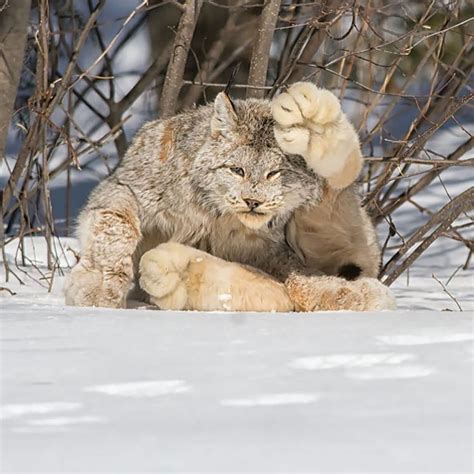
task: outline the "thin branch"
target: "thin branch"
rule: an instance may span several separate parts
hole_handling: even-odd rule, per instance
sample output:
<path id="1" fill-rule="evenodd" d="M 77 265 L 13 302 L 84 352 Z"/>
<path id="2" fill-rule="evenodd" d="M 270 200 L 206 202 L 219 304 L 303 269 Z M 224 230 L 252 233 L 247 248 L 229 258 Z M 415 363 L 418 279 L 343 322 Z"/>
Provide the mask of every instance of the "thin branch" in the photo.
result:
<path id="1" fill-rule="evenodd" d="M 449 228 L 451 224 L 461 213 L 471 211 L 474 207 L 474 188 L 473 186 L 456 197 L 431 217 L 429 221 L 418 229 L 406 242 L 394 256 L 390 259 L 381 272 L 380 276 L 387 275 L 383 282 L 388 286 L 392 283 L 443 233 Z M 435 226 L 439 226 L 414 249 L 397 267 L 396 263 L 416 245 L 426 232 Z"/>

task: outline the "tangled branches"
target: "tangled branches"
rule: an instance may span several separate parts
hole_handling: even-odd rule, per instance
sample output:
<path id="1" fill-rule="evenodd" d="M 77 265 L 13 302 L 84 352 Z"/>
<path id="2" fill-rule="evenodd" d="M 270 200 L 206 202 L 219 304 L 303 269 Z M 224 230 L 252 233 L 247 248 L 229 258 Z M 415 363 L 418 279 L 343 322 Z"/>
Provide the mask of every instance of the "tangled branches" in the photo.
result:
<path id="1" fill-rule="evenodd" d="M 209 101 L 224 87 L 232 71 L 240 64 L 232 93 L 239 97 L 272 97 L 281 88 L 298 80 L 310 80 L 337 93 L 359 131 L 367 162 L 363 177 L 368 211 L 381 226 L 385 262 L 380 277 L 389 285 L 439 238 L 449 238 L 466 248 L 466 268 L 473 250 L 472 223 L 473 194 L 465 175 L 472 170 L 473 158 L 469 154 L 473 146 L 471 117 L 473 41 L 472 34 L 473 9 L 469 1 L 299 0 L 144 0 L 128 11 L 121 2 L 56 0 L 39 0 L 33 4 L 29 21 L 30 0 L 17 0 L 15 11 L 4 1 L 0 18 L 1 43 L 0 80 L 3 106 L 0 116 L 0 153 L 4 179 L 0 228 L 2 245 L 18 239 L 20 252 L 25 235 L 43 234 L 47 242 L 49 269 L 58 267 L 55 237 L 70 233 L 74 216 L 93 182 L 110 172 L 124 153 L 134 132 L 145 120 L 156 116 L 167 117 L 187 107 Z M 445 187 L 445 177 L 465 183 L 454 194 Z M 424 204 L 426 192 L 433 189 L 442 196 L 436 203 Z M 416 227 L 402 222 L 406 210 L 418 214 Z M 9 141 L 6 146 L 6 132 L 10 123 Z M 22 43 L 28 40 L 25 55 Z"/>

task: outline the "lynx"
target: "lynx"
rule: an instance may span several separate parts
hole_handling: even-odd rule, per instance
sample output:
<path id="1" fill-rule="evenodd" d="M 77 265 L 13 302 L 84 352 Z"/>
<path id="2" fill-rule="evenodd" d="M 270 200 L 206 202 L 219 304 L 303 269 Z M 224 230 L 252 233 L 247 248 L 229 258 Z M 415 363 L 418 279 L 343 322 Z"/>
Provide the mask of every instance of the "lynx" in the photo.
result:
<path id="1" fill-rule="evenodd" d="M 94 190 L 79 217 L 78 234 L 82 248 L 80 261 L 72 271 L 65 285 L 66 303 L 85 306 L 124 307 L 133 284 L 148 302 L 162 309 L 187 310 L 261 311 L 369 310 L 394 308 L 394 301 L 389 290 L 376 279 L 380 256 L 374 228 L 360 203 L 355 181 L 361 169 L 362 159 L 357 134 L 345 115 L 336 96 L 310 83 L 297 83 L 271 101 L 253 99 L 232 101 L 224 92 L 218 94 L 213 104 L 188 111 L 166 120 L 150 122 L 143 127 L 114 173 Z"/>

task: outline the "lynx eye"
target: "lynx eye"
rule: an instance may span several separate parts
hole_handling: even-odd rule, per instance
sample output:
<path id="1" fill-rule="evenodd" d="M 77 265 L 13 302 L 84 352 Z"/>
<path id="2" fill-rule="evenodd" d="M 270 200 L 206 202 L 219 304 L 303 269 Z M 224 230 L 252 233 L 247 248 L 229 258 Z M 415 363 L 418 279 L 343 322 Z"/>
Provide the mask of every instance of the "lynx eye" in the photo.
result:
<path id="1" fill-rule="evenodd" d="M 281 171 L 282 170 L 275 170 L 270 172 L 269 172 L 266 177 L 268 179 L 270 179 L 279 175 L 280 175 Z"/>
<path id="2" fill-rule="evenodd" d="M 231 172 L 240 176 L 243 177 L 245 176 L 245 172 L 244 172 L 243 168 L 237 167 L 231 167 L 230 170 Z"/>

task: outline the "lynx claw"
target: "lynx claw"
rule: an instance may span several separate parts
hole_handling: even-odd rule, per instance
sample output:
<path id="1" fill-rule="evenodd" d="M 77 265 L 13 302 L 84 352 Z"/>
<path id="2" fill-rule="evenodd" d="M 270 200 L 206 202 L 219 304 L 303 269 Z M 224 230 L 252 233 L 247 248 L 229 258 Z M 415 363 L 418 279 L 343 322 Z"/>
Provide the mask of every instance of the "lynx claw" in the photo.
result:
<path id="1" fill-rule="evenodd" d="M 310 134 L 309 130 L 302 127 L 297 127 L 285 128 L 275 127 L 275 131 L 274 131 L 277 141 L 284 150 L 288 153 L 297 154 L 301 155 L 305 153 L 309 146 L 310 138 Z"/>
<path id="2" fill-rule="evenodd" d="M 346 187 L 356 180 L 362 165 L 362 157 L 358 137 L 353 127 L 343 113 L 338 98 L 330 91 L 322 89 L 311 83 L 300 82 L 293 85 L 285 92 L 276 97 L 271 104 L 273 117 L 276 123 L 274 130 L 276 140 L 280 148 L 287 153 L 300 155 L 304 158 L 308 167 L 318 175 L 327 179 L 331 187 L 338 189 Z"/>
<path id="3" fill-rule="evenodd" d="M 341 108 L 339 100 L 330 90 L 320 89 L 312 83 L 302 82 L 293 85 L 285 92 L 281 94 L 272 101 L 272 109 L 273 117 L 280 126 L 285 127 L 291 127 L 295 125 L 302 124 L 309 128 L 320 125 L 325 125 L 337 121 L 341 113 Z"/>
<path id="4" fill-rule="evenodd" d="M 289 127 L 304 123 L 304 118 L 298 105 L 289 93 L 285 92 L 276 97 L 272 102 L 272 113 L 274 118 L 279 125 L 283 127 Z"/>
<path id="5" fill-rule="evenodd" d="M 331 127 L 336 124 L 342 114 L 340 103 L 336 96 L 327 90 L 320 89 L 313 84 L 304 82 L 292 85 L 288 90 L 275 98 L 272 103 L 272 114 L 277 124 L 274 131 L 277 142 L 284 152 L 302 155 L 307 161 L 317 155 L 316 159 L 320 158 L 322 147 L 321 140 L 330 140 L 326 132 L 330 133 Z M 311 168 L 315 166 L 310 164 Z"/>

